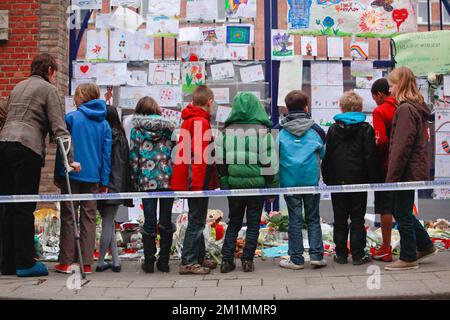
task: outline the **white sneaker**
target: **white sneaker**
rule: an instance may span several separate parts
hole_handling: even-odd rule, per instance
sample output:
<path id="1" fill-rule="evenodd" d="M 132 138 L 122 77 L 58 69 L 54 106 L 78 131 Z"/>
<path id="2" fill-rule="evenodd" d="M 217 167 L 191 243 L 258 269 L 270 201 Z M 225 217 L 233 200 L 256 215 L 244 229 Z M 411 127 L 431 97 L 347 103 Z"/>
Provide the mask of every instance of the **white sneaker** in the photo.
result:
<path id="1" fill-rule="evenodd" d="M 323 259 L 321 260 L 312 260 L 310 261 L 310 265 L 314 267 L 312 268 L 321 268 L 327 266 L 327 262 Z"/>
<path id="2" fill-rule="evenodd" d="M 290 259 L 284 259 L 279 262 L 279 266 L 283 268 L 294 270 L 299 270 L 304 269 L 304 264 L 301 264 L 301 265 L 293 263 Z"/>

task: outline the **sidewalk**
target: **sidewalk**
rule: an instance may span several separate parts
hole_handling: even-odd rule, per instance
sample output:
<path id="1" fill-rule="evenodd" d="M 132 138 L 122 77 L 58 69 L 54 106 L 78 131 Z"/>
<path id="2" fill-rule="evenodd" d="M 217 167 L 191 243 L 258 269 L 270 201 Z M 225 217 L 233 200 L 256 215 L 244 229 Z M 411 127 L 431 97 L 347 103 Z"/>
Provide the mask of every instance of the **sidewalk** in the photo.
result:
<path id="1" fill-rule="evenodd" d="M 100 300 L 133 299 L 171 300 L 206 300 L 237 299 L 242 300 L 277 299 L 380 299 L 401 298 L 450 299 L 450 251 L 440 253 L 421 264 L 420 269 L 402 272 L 388 272 L 383 270 L 385 263 L 375 262 L 366 266 L 341 265 L 335 264 L 330 257 L 326 258 L 328 267 L 314 271 L 308 264 L 304 270 L 295 271 L 278 268 L 278 259 L 256 260 L 256 270 L 252 273 L 242 273 L 239 262 L 236 271 L 222 275 L 217 268 L 208 276 L 182 276 L 178 274 L 178 260 L 171 261 L 172 273 L 164 274 L 159 272 L 149 275 L 143 273 L 137 261 L 123 262 L 122 273 L 116 274 L 109 270 L 103 273 L 94 273 L 87 276 L 87 280 L 83 281 L 81 289 L 77 291 L 67 290 L 66 283 L 69 275 L 55 273 L 53 269 L 54 263 L 48 264 L 51 270 L 48 277 L 41 278 L 21 279 L 14 276 L 0 276 L 0 299 L 38 299 L 65 300 L 79 299 Z M 381 270 L 380 290 L 371 290 L 367 289 L 368 266 L 379 266 Z"/>

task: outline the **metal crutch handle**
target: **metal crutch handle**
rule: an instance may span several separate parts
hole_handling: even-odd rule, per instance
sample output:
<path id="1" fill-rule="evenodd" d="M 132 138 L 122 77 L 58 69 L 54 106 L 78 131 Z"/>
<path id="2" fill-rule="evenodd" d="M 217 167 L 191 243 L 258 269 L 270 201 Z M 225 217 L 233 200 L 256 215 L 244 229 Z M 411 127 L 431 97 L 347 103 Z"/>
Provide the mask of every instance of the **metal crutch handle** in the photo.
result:
<path id="1" fill-rule="evenodd" d="M 69 164 L 68 159 L 68 155 L 70 151 L 71 147 L 71 138 L 69 137 L 58 137 L 57 140 L 58 145 L 62 154 L 63 154 L 63 164 L 65 169 L 67 173 L 69 173 L 74 170 Z M 64 144 L 66 143 L 68 144 L 68 148 L 66 149 Z"/>

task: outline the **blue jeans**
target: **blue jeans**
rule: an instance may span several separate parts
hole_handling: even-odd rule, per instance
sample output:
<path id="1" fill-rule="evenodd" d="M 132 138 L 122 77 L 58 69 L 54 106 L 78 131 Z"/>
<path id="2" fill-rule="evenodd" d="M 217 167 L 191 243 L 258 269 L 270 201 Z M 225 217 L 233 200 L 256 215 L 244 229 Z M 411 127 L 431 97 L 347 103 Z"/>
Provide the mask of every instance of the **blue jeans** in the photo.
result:
<path id="1" fill-rule="evenodd" d="M 304 251 L 302 231 L 303 220 L 302 213 L 303 206 L 305 213 L 305 223 L 307 223 L 309 247 L 309 253 L 311 260 L 319 261 L 323 259 L 324 251 L 320 221 L 319 207 L 320 199 L 320 194 L 304 194 L 302 195 L 285 195 L 285 200 L 287 204 L 289 215 L 288 242 L 289 248 L 288 253 L 292 262 L 299 265 L 304 264 L 304 259 L 303 255 Z"/>
<path id="2" fill-rule="evenodd" d="M 154 198 L 149 199 L 142 199 L 143 206 L 144 210 L 144 215 L 145 219 L 143 228 L 145 233 L 153 237 L 157 237 L 157 232 L 156 228 L 157 224 L 157 205 L 159 199 L 160 209 L 159 221 L 160 229 L 169 231 L 172 230 L 172 224 L 171 220 L 172 214 L 172 210 L 174 199 L 172 198 L 160 198 L 162 199 Z"/>
<path id="3" fill-rule="evenodd" d="M 189 198 L 188 201 L 189 210 L 188 217 L 188 225 L 185 234 L 181 259 L 183 265 L 196 264 L 201 264 L 205 258 L 206 253 L 205 244 L 205 240 L 203 234 L 206 222 L 209 198 Z"/>
<path id="4" fill-rule="evenodd" d="M 259 235 L 260 224 L 262 212 L 264 205 L 264 196 L 250 196 L 246 197 L 228 197 L 229 207 L 229 221 L 222 249 L 222 261 L 233 262 L 238 234 L 242 227 L 244 215 L 246 215 L 247 225 L 245 245 L 244 246 L 242 260 L 253 261 Z"/>
<path id="5" fill-rule="evenodd" d="M 398 191 L 394 192 L 394 202 L 393 213 L 394 217 L 397 222 L 400 235 L 400 244 L 401 248 L 400 253 L 400 259 L 407 262 L 412 262 L 417 259 L 416 250 L 421 251 L 425 251 L 431 248 L 433 244 L 427 232 L 414 215 L 413 213 L 414 197 L 414 190 L 408 190 L 406 191 Z"/>

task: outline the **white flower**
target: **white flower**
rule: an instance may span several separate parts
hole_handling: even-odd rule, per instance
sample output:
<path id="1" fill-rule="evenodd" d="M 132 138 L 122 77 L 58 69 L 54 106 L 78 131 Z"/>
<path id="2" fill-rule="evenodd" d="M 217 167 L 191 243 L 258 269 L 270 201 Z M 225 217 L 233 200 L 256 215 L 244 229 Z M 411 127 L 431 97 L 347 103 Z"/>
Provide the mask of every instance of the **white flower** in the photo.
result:
<path id="1" fill-rule="evenodd" d="M 428 74 L 427 79 L 430 84 L 436 84 L 436 83 L 438 79 L 437 80 L 437 75 L 434 73 L 432 72 Z"/>

